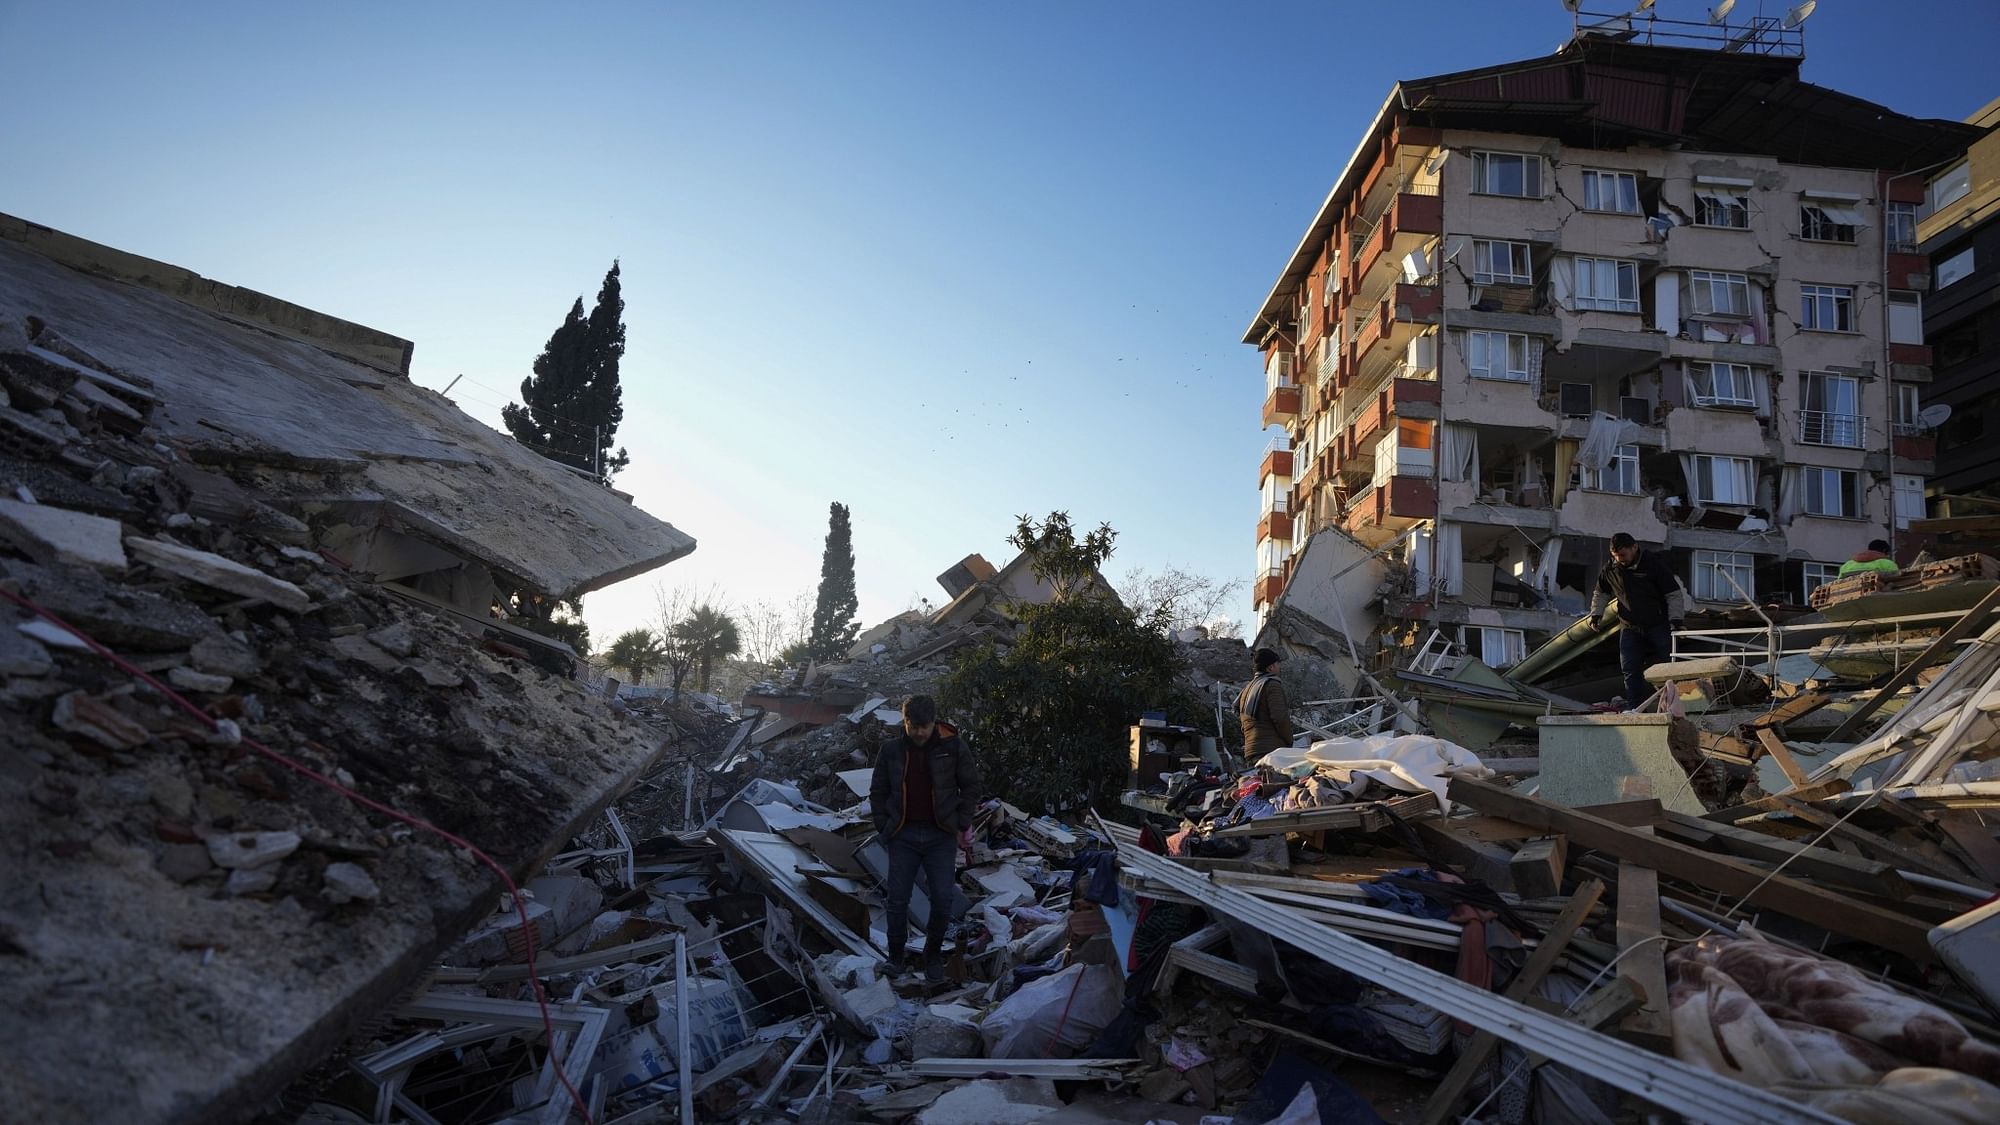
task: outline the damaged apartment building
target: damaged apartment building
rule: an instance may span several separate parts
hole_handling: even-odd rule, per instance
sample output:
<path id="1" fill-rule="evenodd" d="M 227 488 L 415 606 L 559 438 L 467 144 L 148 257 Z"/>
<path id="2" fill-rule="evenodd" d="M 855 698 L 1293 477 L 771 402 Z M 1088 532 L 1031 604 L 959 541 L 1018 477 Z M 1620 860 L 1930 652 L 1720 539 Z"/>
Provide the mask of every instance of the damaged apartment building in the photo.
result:
<path id="1" fill-rule="evenodd" d="M 1932 362 L 1922 331 L 1929 268 L 1915 237 L 1931 171 L 1963 152 L 1980 131 L 1964 123 L 1915 119 L 1801 79 L 1802 43 L 1775 27 L 1749 49 L 1721 50 L 1581 35 L 1551 56 L 1400 83 L 1392 89 L 1244 335 L 1265 357 L 1264 425 L 1284 430 L 1263 456 L 1254 602 L 1265 618 L 1287 602 L 1295 561 L 1311 536 L 1333 529 L 1402 564 L 1402 586 L 1383 609 L 1407 644 L 1433 627 L 1492 665 L 1507 665 L 1583 611 L 1614 532 L 1664 550 L 1698 604 L 1800 603 L 1869 540 L 1888 537 L 1906 560 L 1921 544 L 1905 528 L 1922 515 L 1935 442 L 1919 411 Z"/>

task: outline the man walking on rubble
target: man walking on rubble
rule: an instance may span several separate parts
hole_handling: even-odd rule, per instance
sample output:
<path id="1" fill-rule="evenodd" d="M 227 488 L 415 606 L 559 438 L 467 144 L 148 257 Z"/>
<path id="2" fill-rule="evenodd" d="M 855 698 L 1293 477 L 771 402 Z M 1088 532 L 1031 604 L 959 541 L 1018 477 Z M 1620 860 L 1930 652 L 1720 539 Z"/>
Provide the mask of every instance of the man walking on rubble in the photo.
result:
<path id="1" fill-rule="evenodd" d="M 1670 659 L 1672 648 L 1672 629 L 1680 625 L 1684 612 L 1686 592 L 1661 553 L 1642 550 L 1630 533 L 1618 532 L 1610 540 L 1610 561 L 1599 574 L 1588 615 L 1592 630 L 1602 632 L 1609 624 L 1601 618 L 1608 600 L 1617 600 L 1617 620 L 1622 626 L 1619 642 L 1620 668 L 1624 678 L 1626 709 L 1635 709 L 1650 695 L 1644 673 L 1650 665 Z"/>
<path id="2" fill-rule="evenodd" d="M 925 978 L 936 984 L 944 979 L 942 947 L 950 921 L 955 888 L 955 860 L 961 834 L 968 829 L 980 799 L 980 779 L 975 758 L 954 727 L 937 721 L 936 704 L 929 695 L 911 695 L 902 706 L 902 734 L 882 742 L 871 781 L 870 808 L 875 827 L 889 854 L 886 921 L 889 975 L 901 975 L 907 971 L 904 948 L 908 927 L 908 911 L 918 869 L 923 871 L 930 905 L 924 952 Z"/>
<path id="3" fill-rule="evenodd" d="M 1270 648 L 1259 648 L 1253 659 L 1254 676 L 1238 695 L 1237 710 L 1244 738 L 1244 762 L 1250 764 L 1278 748 L 1291 745 L 1295 735 L 1289 716 L 1288 702 L 1283 685 L 1276 672 L 1281 657 Z"/>

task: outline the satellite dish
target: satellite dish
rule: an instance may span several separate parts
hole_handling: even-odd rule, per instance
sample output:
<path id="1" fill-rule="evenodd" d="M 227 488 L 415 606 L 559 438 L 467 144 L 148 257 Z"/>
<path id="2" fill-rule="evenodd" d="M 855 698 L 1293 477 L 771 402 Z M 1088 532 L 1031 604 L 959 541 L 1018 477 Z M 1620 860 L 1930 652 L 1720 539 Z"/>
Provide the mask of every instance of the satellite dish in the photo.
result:
<path id="1" fill-rule="evenodd" d="M 1653 7 L 1656 0 L 1640 0 L 1634 12 L 1641 12 L 1649 10 Z"/>
<path id="2" fill-rule="evenodd" d="M 1817 0 L 1805 0 L 1789 10 L 1783 21 L 1783 27 L 1788 30 L 1797 29 L 1816 10 Z"/>
<path id="3" fill-rule="evenodd" d="M 1577 13 L 1580 9 L 1582 0 L 1562 0 L 1563 7 L 1573 14 Z"/>
<path id="4" fill-rule="evenodd" d="M 1709 23 L 1714 24 L 1723 24 L 1735 5 L 1736 0 L 1722 0 L 1709 14 Z"/>
<path id="5" fill-rule="evenodd" d="M 1952 408 L 1949 404 L 1939 403 L 1923 408 L 1918 415 L 1919 422 L 1927 428 L 1935 429 L 1945 423 L 1950 417 L 1952 413 Z"/>

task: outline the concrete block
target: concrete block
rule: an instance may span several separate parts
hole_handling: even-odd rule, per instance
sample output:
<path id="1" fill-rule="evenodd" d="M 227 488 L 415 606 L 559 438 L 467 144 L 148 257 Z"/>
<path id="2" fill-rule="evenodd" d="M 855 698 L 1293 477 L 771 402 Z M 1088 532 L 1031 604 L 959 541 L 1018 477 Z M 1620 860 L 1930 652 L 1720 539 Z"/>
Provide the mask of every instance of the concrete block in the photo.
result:
<path id="1" fill-rule="evenodd" d="M 310 608 L 310 597 L 297 586 L 221 556 L 166 541 L 132 537 L 125 544 L 139 560 L 160 570 L 194 582 L 241 596 L 261 600 L 296 613 Z"/>
<path id="2" fill-rule="evenodd" d="M 1695 795 L 1687 771 L 1673 752 L 1676 744 L 1694 745 L 1693 728 L 1686 720 L 1663 714 L 1624 713 L 1552 716 L 1537 719 L 1542 769 L 1539 794 L 1542 798 L 1572 808 L 1657 797 L 1663 808 L 1698 816 L 1707 811 Z"/>
<path id="3" fill-rule="evenodd" d="M 122 573 L 127 568 L 127 558 L 121 542 L 122 528 L 118 521 L 42 504 L 30 504 L 11 499 L 0 499 L 0 537 L 40 563 L 67 566 L 88 566 L 110 573 Z"/>

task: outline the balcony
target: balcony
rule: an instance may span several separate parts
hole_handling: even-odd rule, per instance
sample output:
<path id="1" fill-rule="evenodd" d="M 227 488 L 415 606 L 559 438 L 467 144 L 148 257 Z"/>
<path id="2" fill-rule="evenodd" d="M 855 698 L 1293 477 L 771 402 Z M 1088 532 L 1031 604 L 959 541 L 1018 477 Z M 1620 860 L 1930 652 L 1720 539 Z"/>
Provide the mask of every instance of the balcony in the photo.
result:
<path id="1" fill-rule="evenodd" d="M 1259 608 L 1274 603 L 1283 590 L 1285 578 L 1282 571 L 1270 571 L 1259 576 L 1253 586 L 1253 604 Z"/>
<path id="2" fill-rule="evenodd" d="M 1258 519 L 1256 541 L 1275 540 L 1289 542 L 1292 538 L 1293 519 L 1289 512 L 1281 508 L 1266 512 Z"/>
<path id="3" fill-rule="evenodd" d="M 1348 531 L 1372 546 L 1388 535 L 1399 532 L 1422 520 L 1435 518 L 1437 509 L 1436 491 L 1431 481 L 1413 476 L 1392 476 L 1355 499 L 1341 522 Z"/>
<path id="4" fill-rule="evenodd" d="M 1867 420 L 1861 415 L 1805 410 L 1799 412 L 1799 441 L 1805 444 L 1851 448 L 1862 448 Z"/>
<path id="5" fill-rule="evenodd" d="M 1260 466 L 1259 485 L 1275 475 L 1289 478 L 1293 475 L 1294 453 L 1288 449 L 1273 449 L 1267 451 Z"/>
<path id="6" fill-rule="evenodd" d="M 1892 452 L 1896 459 L 1915 461 L 1933 461 L 1936 455 L 1936 438 L 1934 433 L 1926 429 L 1898 424 L 1892 439 Z"/>
<path id="7" fill-rule="evenodd" d="M 1393 271 L 1400 272 L 1402 258 L 1422 247 L 1426 240 L 1442 232 L 1442 199 L 1432 188 L 1400 191 L 1376 224 L 1353 241 L 1349 288 L 1374 287 Z"/>
<path id="8" fill-rule="evenodd" d="M 1302 392 L 1300 387 L 1281 385 L 1271 390 L 1265 401 L 1263 411 L 1263 423 L 1266 427 L 1298 419 L 1302 403 Z"/>
<path id="9" fill-rule="evenodd" d="M 1933 350 L 1929 345 L 1891 342 L 1888 346 L 1888 353 L 1890 364 L 1929 367 L 1933 365 Z"/>

